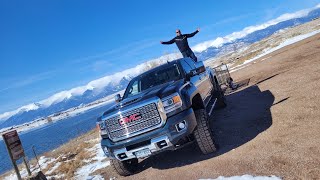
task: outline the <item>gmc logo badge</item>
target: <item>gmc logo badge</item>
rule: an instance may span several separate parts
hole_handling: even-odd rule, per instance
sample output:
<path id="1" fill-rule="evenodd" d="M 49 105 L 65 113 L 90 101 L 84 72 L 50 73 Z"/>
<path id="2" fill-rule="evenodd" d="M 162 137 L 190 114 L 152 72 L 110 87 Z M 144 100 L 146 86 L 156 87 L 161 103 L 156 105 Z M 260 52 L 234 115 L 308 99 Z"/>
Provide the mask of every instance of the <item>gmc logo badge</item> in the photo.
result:
<path id="1" fill-rule="evenodd" d="M 125 117 L 124 117 L 119 120 L 119 124 L 121 125 L 124 125 L 133 121 L 135 121 L 141 119 L 141 115 L 139 114 L 132 114 L 132 115 Z"/>

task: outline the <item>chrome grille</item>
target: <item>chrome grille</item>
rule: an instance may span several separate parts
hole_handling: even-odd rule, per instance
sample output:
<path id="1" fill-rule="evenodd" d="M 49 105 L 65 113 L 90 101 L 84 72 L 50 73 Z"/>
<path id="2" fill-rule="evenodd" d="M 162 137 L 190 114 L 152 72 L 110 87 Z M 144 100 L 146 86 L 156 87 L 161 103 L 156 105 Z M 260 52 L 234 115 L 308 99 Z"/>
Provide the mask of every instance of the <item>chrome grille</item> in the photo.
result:
<path id="1" fill-rule="evenodd" d="M 157 107 L 155 103 L 151 103 L 135 109 L 131 110 L 128 111 L 112 117 L 106 120 L 107 130 L 108 130 L 110 139 L 114 141 L 121 140 L 131 136 L 145 132 L 147 130 L 151 130 L 156 128 L 161 124 L 162 120 L 157 109 Z M 121 125 L 119 122 L 120 118 L 127 117 L 134 114 L 138 114 L 142 117 L 140 119 L 125 123 L 125 124 Z"/>

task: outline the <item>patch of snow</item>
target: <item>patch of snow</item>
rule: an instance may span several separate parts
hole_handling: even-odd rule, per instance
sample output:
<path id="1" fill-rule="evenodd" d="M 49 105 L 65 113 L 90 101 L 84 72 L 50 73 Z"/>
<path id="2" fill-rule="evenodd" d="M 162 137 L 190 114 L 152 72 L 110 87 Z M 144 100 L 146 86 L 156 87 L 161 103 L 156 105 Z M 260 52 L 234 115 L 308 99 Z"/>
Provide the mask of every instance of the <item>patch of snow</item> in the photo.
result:
<path id="1" fill-rule="evenodd" d="M 50 180 L 53 179 L 66 179 L 64 177 L 66 176 L 64 174 L 60 174 L 58 175 L 50 176 L 46 175 L 46 178 Z"/>
<path id="2" fill-rule="evenodd" d="M 282 179 L 278 177 L 271 175 L 273 176 L 257 176 L 247 175 L 243 175 L 241 176 L 237 176 L 227 177 L 219 176 L 218 178 L 214 179 L 200 179 L 203 180 L 280 180 Z"/>
<path id="3" fill-rule="evenodd" d="M 249 66 L 250 65 L 240 65 L 236 66 L 234 68 L 230 69 L 230 73 L 234 72 Z"/>
<path id="4" fill-rule="evenodd" d="M 107 159 L 100 145 L 100 142 L 93 147 L 87 150 L 90 152 L 92 152 L 96 154 L 91 160 L 93 160 L 92 163 L 90 163 L 78 169 L 76 173 L 75 172 L 76 178 L 74 179 L 86 179 L 84 180 L 91 179 L 99 179 L 103 177 L 99 176 L 90 176 L 90 174 L 96 171 L 96 170 L 104 168 L 110 165 L 110 162 L 105 160 L 107 160 Z"/>
<path id="5" fill-rule="evenodd" d="M 42 155 L 39 159 L 39 163 L 42 169 L 45 169 L 48 165 L 48 164 L 53 162 L 57 160 L 53 158 L 47 158 L 43 156 Z M 23 179 L 25 179 L 29 176 L 28 175 L 26 168 L 25 167 L 20 170 L 20 174 Z M 5 179 L 3 180 L 8 180 L 17 179 L 17 177 L 15 173 L 12 173 L 7 176 L 3 178 Z M 35 167 L 30 167 L 31 172 L 35 173 L 38 169 L 39 168 L 37 164 Z"/>
<path id="6" fill-rule="evenodd" d="M 51 169 L 46 172 L 46 174 L 52 174 L 58 167 L 59 169 L 59 167 L 61 164 L 61 162 L 59 162 L 55 163 L 55 164 Z"/>
<path id="7" fill-rule="evenodd" d="M 10 180 L 17 179 L 17 176 L 15 174 L 11 174 L 9 175 L 5 177 L 4 176 L 4 180 Z"/>
<path id="8" fill-rule="evenodd" d="M 49 164 L 56 161 L 58 159 L 52 158 L 48 158 L 44 156 L 41 156 L 39 159 L 39 163 L 42 169 L 45 169 L 48 165 Z"/>
<path id="9" fill-rule="evenodd" d="M 100 175 L 95 175 L 93 176 L 89 176 L 85 179 L 88 180 L 104 180 L 104 178 Z"/>
<path id="10" fill-rule="evenodd" d="M 270 56 L 266 57 L 260 60 L 262 61 L 266 60 L 272 57 L 273 56 Z"/>
<path id="11" fill-rule="evenodd" d="M 297 36 L 294 37 L 286 40 L 277 46 L 273 48 L 265 50 L 263 53 L 251 59 L 245 61 L 243 64 L 246 64 L 256 60 L 259 58 L 271 53 L 286 46 L 290 45 L 307 38 L 319 33 L 320 33 L 320 30 L 318 30 L 305 34 Z"/>

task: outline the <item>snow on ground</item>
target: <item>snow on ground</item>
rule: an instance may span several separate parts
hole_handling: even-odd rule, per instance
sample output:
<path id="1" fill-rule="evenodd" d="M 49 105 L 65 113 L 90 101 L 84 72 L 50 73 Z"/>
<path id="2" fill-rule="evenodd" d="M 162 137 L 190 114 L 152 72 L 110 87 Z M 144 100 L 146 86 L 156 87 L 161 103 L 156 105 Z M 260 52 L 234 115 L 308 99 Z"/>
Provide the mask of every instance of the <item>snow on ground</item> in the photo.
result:
<path id="1" fill-rule="evenodd" d="M 320 33 L 320 30 L 318 30 L 305 34 L 297 36 L 294 37 L 286 40 L 279 45 L 273 48 L 264 50 L 265 51 L 261 54 L 251 59 L 245 61 L 243 64 L 246 64 L 256 60 L 259 58 L 271 53 L 286 46 L 293 44 L 299 41 L 303 40 L 316 34 Z"/>
<path id="2" fill-rule="evenodd" d="M 46 172 L 48 174 L 52 174 L 54 171 L 55 173 L 55 171 L 61 164 L 61 162 L 57 162 L 50 170 Z"/>
<path id="3" fill-rule="evenodd" d="M 99 180 L 104 179 L 100 174 L 92 175 L 91 174 L 98 170 L 106 167 L 110 165 L 110 162 L 104 154 L 103 150 L 102 150 L 99 142 L 92 147 L 88 149 L 84 149 L 89 152 L 90 152 L 94 155 L 93 158 L 89 159 L 83 159 L 84 162 L 88 163 L 77 170 L 74 175 L 74 178 L 78 180 L 89 180 L 87 179 L 94 180 Z M 39 164 L 40 164 L 42 170 L 47 168 L 49 164 L 55 163 L 54 164 L 54 166 L 50 167 L 50 169 L 44 173 L 47 174 L 51 174 L 59 168 L 59 166 L 64 162 L 58 162 L 59 157 L 57 158 L 48 158 L 44 156 L 41 156 L 39 160 Z M 4 176 L 4 180 L 18 179 L 13 171 L 12 173 L 5 177 Z M 25 168 L 20 169 L 21 177 L 24 178 L 29 177 Z M 58 179 L 64 177 L 64 174 L 57 174 L 59 175 L 47 176 L 47 178 L 56 178 Z M 39 171 L 39 167 L 37 166 L 35 167 L 31 167 L 31 172 L 32 170 L 33 174 L 38 171 Z"/>
<path id="4" fill-rule="evenodd" d="M 218 178 L 214 179 L 200 179 L 203 180 L 281 180 L 281 178 L 274 176 L 257 176 L 247 175 L 243 175 L 241 176 L 237 176 L 227 177 L 219 176 Z"/>
<path id="5" fill-rule="evenodd" d="M 47 158 L 43 156 L 42 155 L 39 159 L 39 164 L 40 164 L 42 169 L 45 169 L 48 165 L 49 164 L 57 160 L 58 159 L 51 158 Z M 17 179 L 17 177 L 15 173 L 16 172 L 12 172 L 12 173 L 5 177 L 4 176 L 4 180 L 10 180 Z M 21 169 L 20 172 L 21 177 L 24 179 L 28 177 L 28 174 L 26 169 L 25 166 L 23 166 L 24 168 Z M 34 166 L 30 167 L 30 171 L 34 173 L 35 172 L 39 171 L 39 168 L 37 164 L 36 166 Z"/>
<path id="6" fill-rule="evenodd" d="M 76 175 L 75 179 L 85 179 L 83 180 L 92 179 L 103 179 L 100 175 L 96 175 L 90 176 L 90 174 L 96 171 L 96 170 L 104 168 L 110 165 L 110 161 L 108 161 L 100 145 L 100 142 L 93 147 L 87 150 L 96 154 L 90 161 L 92 160 L 92 162 L 84 166 L 77 170 L 78 171 L 74 174 Z M 87 159 L 86 161 L 88 161 Z"/>
<path id="7" fill-rule="evenodd" d="M 230 73 L 237 71 L 246 67 L 250 65 L 251 64 L 245 65 L 242 64 L 233 68 L 230 68 Z"/>

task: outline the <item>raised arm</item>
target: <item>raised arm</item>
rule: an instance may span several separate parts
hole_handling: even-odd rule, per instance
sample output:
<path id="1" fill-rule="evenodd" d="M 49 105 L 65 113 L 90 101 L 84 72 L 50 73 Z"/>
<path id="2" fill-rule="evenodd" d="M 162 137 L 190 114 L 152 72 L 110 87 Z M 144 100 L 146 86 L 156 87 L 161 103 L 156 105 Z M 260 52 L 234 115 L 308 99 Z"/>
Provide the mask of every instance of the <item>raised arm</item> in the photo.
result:
<path id="1" fill-rule="evenodd" d="M 188 38 L 192 37 L 200 31 L 199 27 L 195 32 L 188 34 L 186 34 L 187 38 Z"/>
<path id="2" fill-rule="evenodd" d="M 161 44 L 173 44 L 175 42 L 175 38 L 174 38 L 169 41 L 165 41 L 167 42 L 160 41 Z"/>

